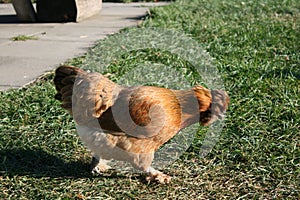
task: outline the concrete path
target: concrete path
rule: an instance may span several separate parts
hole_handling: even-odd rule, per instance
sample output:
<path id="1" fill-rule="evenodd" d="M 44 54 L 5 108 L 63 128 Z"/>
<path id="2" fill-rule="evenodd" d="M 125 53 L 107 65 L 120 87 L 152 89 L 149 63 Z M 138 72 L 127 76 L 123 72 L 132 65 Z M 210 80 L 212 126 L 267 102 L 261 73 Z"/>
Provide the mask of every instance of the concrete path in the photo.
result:
<path id="1" fill-rule="evenodd" d="M 44 73 L 52 70 L 62 63 L 70 59 L 84 54 L 97 40 L 102 39 L 109 34 L 115 33 L 125 27 L 137 25 L 141 17 L 145 15 L 150 6 L 164 5 L 166 3 L 132 3 L 128 4 L 112 3 L 103 3 L 103 7 L 101 13 L 97 16 L 91 18 L 79 23 L 68 23 L 64 24 L 54 23 L 42 23 L 32 24 L 18 23 L 14 10 L 11 4 L 0 4 L 0 90 L 6 90 L 10 88 L 19 88 L 31 82 Z M 36 36 L 39 40 L 16 41 L 12 41 L 11 38 L 19 35 Z"/>

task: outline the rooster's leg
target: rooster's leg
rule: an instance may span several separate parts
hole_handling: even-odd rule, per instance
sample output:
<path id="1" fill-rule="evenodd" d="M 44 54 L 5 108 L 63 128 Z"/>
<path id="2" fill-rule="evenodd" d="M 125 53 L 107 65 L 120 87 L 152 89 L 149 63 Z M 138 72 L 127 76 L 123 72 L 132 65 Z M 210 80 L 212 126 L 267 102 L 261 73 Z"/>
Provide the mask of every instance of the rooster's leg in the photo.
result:
<path id="1" fill-rule="evenodd" d="M 106 164 L 108 162 L 105 160 L 101 159 L 94 156 L 92 157 L 91 166 L 91 172 L 94 174 L 101 174 L 111 168 L 110 167 L 110 166 Z"/>
<path id="2" fill-rule="evenodd" d="M 149 153 L 147 154 L 135 154 L 131 159 L 131 164 L 137 169 L 142 171 L 147 174 L 146 179 L 146 181 L 149 182 L 168 183 L 171 181 L 171 177 L 151 167 L 151 164 L 154 158 L 154 153 Z"/>
<path id="3" fill-rule="evenodd" d="M 149 167 L 144 171 L 149 175 L 146 177 L 146 181 L 151 182 L 165 183 L 169 183 L 171 181 L 171 177 L 151 167 Z"/>

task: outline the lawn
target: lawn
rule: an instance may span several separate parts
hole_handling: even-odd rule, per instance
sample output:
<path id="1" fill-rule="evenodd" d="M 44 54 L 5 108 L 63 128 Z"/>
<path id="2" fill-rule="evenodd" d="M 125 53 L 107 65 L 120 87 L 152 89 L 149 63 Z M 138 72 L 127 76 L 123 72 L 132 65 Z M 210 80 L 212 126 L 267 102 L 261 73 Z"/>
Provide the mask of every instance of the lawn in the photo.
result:
<path id="1" fill-rule="evenodd" d="M 55 90 L 52 83 L 53 73 L 47 74 L 31 85 L 22 89 L 16 89 L 0 93 L 0 199 L 7 199 L 283 199 L 300 199 L 299 178 L 300 160 L 300 4 L 298 0 L 280 1 L 268 0 L 246 1 L 234 0 L 230 1 L 214 0 L 179 0 L 165 7 L 151 9 L 141 28 L 154 27 L 179 31 L 191 37 L 208 51 L 220 73 L 225 87 L 232 99 L 222 131 L 216 144 L 210 153 L 203 158 L 198 155 L 203 139 L 200 134 L 195 138 L 191 147 L 175 162 L 162 170 L 174 177 L 169 185 L 146 184 L 139 173 L 123 172 L 112 170 L 102 176 L 94 177 L 88 171 L 91 158 L 89 153 L 78 138 L 73 120 L 54 99 Z M 142 51 L 133 51 L 126 55 L 121 55 L 109 66 L 107 71 L 116 82 L 124 74 L 123 70 L 129 66 L 138 66 L 146 60 L 150 62 L 172 64 L 179 68 L 193 69 L 188 62 L 175 57 L 164 51 L 146 49 Z M 67 62 L 77 66 L 94 64 L 98 55 L 102 55 L 102 46 L 110 37 L 100 42 L 84 57 L 72 59 Z M 124 29 L 122 34 L 134 29 Z"/>

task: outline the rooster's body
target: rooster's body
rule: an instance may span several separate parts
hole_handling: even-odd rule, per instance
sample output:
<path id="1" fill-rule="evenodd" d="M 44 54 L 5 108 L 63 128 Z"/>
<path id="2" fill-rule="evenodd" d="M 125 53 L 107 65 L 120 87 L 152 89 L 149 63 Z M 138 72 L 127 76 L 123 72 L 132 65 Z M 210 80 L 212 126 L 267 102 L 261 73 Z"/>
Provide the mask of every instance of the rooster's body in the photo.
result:
<path id="1" fill-rule="evenodd" d="M 117 160 L 130 162 L 134 168 L 141 170 L 149 174 L 147 179 L 162 182 L 170 182 L 170 177 L 157 170 L 153 169 L 151 166 L 155 151 L 174 136 L 182 129 L 192 124 L 199 122 L 203 125 L 207 125 L 224 115 L 229 102 L 229 98 L 225 92 L 220 90 L 208 90 L 201 86 L 197 86 L 189 90 L 172 90 L 164 88 L 148 86 L 130 87 L 121 86 L 111 81 L 99 73 L 89 73 L 77 68 L 69 66 L 61 66 L 56 71 L 56 75 L 54 80 L 57 90 L 56 99 L 62 101 L 62 107 L 68 110 L 73 116 L 78 126 L 79 136 L 88 147 L 94 153 L 93 166 L 93 171 L 100 173 L 108 168 L 105 161 L 113 159 Z"/>

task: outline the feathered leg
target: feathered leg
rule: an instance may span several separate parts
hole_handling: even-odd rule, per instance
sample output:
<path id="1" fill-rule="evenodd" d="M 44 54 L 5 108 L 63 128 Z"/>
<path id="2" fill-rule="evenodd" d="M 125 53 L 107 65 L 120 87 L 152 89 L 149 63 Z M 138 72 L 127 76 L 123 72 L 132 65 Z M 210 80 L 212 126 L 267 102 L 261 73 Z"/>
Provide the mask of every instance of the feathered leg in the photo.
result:
<path id="1" fill-rule="evenodd" d="M 154 153 L 150 153 L 148 154 L 135 154 L 137 155 L 133 156 L 132 163 L 133 167 L 134 167 L 139 170 L 143 171 L 146 175 L 146 181 L 149 182 L 155 182 L 165 184 L 163 183 L 168 183 L 171 181 L 171 177 L 170 176 L 165 174 L 162 172 L 157 170 L 150 166 L 154 158 Z"/>

